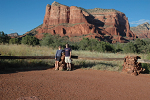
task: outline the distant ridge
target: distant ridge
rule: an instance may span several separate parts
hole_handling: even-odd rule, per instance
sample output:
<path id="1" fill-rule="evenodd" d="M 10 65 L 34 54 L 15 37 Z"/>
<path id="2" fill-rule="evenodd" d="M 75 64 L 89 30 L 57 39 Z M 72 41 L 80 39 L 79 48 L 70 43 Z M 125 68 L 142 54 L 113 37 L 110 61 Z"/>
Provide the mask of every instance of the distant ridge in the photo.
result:
<path id="1" fill-rule="evenodd" d="M 150 38 L 150 24 L 148 22 L 144 22 L 146 23 L 141 24 L 136 27 L 132 27 L 130 28 L 132 32 L 135 32 L 133 33 L 137 34 L 138 38 Z"/>
<path id="2" fill-rule="evenodd" d="M 142 24 L 137 26 L 137 27 L 141 29 L 150 30 L 150 24 L 147 22 L 146 22 Z"/>
<path id="3" fill-rule="evenodd" d="M 137 29 L 144 30 L 150 30 L 150 24 L 148 22 L 144 22 L 146 23 L 141 24 L 136 27 L 131 27 L 131 30 L 134 31 L 139 30 Z"/>

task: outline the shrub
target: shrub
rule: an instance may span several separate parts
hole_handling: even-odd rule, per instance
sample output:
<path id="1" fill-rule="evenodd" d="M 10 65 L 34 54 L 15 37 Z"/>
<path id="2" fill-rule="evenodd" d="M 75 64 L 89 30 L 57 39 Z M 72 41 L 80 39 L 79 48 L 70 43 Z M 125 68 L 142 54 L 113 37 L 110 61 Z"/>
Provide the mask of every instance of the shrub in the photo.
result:
<path id="1" fill-rule="evenodd" d="M 20 44 L 20 40 L 17 38 L 11 38 L 9 41 L 10 44 Z"/>
<path id="2" fill-rule="evenodd" d="M 36 38 L 36 37 L 28 35 L 26 35 L 26 36 L 22 38 L 21 43 L 23 44 L 32 45 L 35 46 L 33 45 L 38 45 L 39 43 L 39 39 Z"/>
<path id="3" fill-rule="evenodd" d="M 116 44 L 112 44 L 114 48 L 114 52 L 122 52 L 123 51 L 122 47 L 123 48 L 124 43 L 114 43 Z"/>
<path id="4" fill-rule="evenodd" d="M 127 42 L 123 48 L 123 52 L 126 53 L 137 53 L 138 51 L 137 45 L 132 42 L 129 42 L 128 44 Z"/>
<path id="5" fill-rule="evenodd" d="M 138 38 L 134 41 L 134 43 L 137 47 L 137 52 L 140 53 L 144 53 L 145 49 L 145 47 L 146 43 L 142 40 Z"/>
<path id="6" fill-rule="evenodd" d="M 88 38 L 84 38 L 80 41 L 79 45 L 79 49 L 82 50 L 88 50 L 89 45 L 90 47 L 89 43 L 90 45 L 90 40 Z"/>
<path id="7" fill-rule="evenodd" d="M 80 41 L 79 45 L 79 49 L 81 50 L 85 50 L 96 51 L 103 52 L 107 51 L 114 52 L 114 48 L 113 45 L 110 44 L 110 43 L 102 41 L 99 41 L 95 39 L 84 38 Z"/>
<path id="8" fill-rule="evenodd" d="M 9 43 L 10 37 L 2 31 L 1 33 L 0 31 L 0 43 Z"/>
<path id="9" fill-rule="evenodd" d="M 40 42 L 41 45 L 44 46 L 50 46 L 54 41 L 53 40 L 53 36 L 51 35 L 45 35 L 44 37 Z"/>
<path id="10" fill-rule="evenodd" d="M 43 46 L 48 46 L 54 48 L 58 48 L 58 46 L 66 47 L 65 46 L 65 44 L 70 42 L 69 39 L 69 37 L 64 36 L 66 37 L 62 37 L 58 35 L 45 34 L 44 38 L 40 41 L 40 44 Z M 75 49 L 77 47 L 74 47 L 75 45 L 74 46 L 72 45 Z M 73 43 L 72 41 L 71 43 Z"/>

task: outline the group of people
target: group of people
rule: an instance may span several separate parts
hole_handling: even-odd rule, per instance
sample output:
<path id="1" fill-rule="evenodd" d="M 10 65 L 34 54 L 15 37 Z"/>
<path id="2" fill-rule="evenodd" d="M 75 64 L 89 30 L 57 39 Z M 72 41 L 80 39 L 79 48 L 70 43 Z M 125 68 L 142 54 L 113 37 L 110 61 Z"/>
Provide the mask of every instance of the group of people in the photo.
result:
<path id="1" fill-rule="evenodd" d="M 65 62 L 67 65 L 67 71 L 71 71 L 71 50 L 72 52 L 71 47 L 70 49 L 68 44 L 66 44 L 66 48 L 63 50 L 62 51 L 61 46 L 59 46 L 57 52 L 56 50 L 55 61 L 55 70 L 58 70 L 59 66 L 59 62 L 61 59 L 62 53 L 65 53 Z"/>

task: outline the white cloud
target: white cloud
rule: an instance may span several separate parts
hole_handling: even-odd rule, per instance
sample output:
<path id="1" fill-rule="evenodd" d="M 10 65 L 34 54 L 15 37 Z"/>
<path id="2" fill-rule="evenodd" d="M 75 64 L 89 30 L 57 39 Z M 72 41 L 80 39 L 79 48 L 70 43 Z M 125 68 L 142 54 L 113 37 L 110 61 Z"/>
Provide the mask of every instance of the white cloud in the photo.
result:
<path id="1" fill-rule="evenodd" d="M 129 23 L 132 24 L 137 25 L 142 24 L 146 22 L 149 22 L 150 24 L 150 20 L 142 19 L 141 19 L 137 21 L 133 21 Z"/>

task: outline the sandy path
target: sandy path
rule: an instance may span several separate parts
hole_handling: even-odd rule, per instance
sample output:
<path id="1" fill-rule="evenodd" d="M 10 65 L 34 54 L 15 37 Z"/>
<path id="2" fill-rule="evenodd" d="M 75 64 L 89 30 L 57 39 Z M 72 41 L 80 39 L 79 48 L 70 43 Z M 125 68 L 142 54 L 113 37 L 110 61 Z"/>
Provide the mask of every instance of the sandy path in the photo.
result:
<path id="1" fill-rule="evenodd" d="M 146 100 L 150 99 L 150 75 L 143 75 L 141 74 L 137 76 L 128 75 L 123 73 L 115 72 L 104 71 L 92 70 L 86 70 L 80 69 L 68 72 L 69 71 L 55 71 L 52 69 L 47 69 L 49 70 L 35 71 L 21 72 L 9 74 L 0 74 L 0 100 L 15 100 L 20 97 L 36 96 L 37 97 L 41 100 L 101 100 Z"/>

